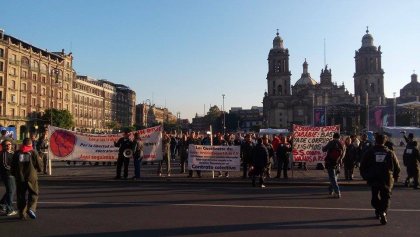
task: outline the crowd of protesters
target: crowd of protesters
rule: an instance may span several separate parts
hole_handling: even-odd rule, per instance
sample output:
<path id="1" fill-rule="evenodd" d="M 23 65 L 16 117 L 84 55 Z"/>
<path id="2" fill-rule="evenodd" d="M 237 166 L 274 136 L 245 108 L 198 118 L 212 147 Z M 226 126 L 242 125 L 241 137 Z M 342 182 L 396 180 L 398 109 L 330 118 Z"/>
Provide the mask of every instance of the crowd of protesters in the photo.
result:
<path id="1" fill-rule="evenodd" d="M 163 159 L 158 162 L 157 176 L 171 176 L 173 163 L 179 163 L 181 174 L 185 174 L 187 170 L 189 145 L 240 146 L 241 170 L 241 179 L 251 179 L 252 186 L 257 186 L 257 177 L 259 187 L 266 188 L 266 178 L 289 179 L 288 171 L 295 165 L 306 170 L 306 164 L 302 162 L 296 163 L 292 159 L 293 139 L 292 135 L 265 135 L 249 133 L 243 135 L 238 134 L 207 133 L 203 135 L 193 132 L 176 135 L 162 132 L 162 149 Z M 386 216 L 393 184 L 399 177 L 400 166 L 394 152 L 394 145 L 385 135 L 375 134 L 375 140 L 369 140 L 367 134 L 345 136 L 335 133 L 332 140 L 321 149 L 326 153 L 325 162 L 317 164 L 317 169 L 326 169 L 330 183 L 329 188 L 329 193 L 332 197 L 340 198 L 341 194 L 338 182 L 338 175 L 343 169 L 345 181 L 353 181 L 355 169 L 359 169 L 362 177 L 372 188 L 372 205 L 375 209 L 375 213 L 382 224 L 387 224 Z M 2 161 L 0 165 L 1 177 L 7 191 L 0 202 L 2 211 L 9 216 L 18 214 L 23 219 L 30 217 L 35 220 L 38 195 L 37 172 L 47 173 L 48 134 L 41 134 L 37 140 L 35 136 L 24 139 L 22 146 L 18 149 L 13 149 L 14 142 L 10 137 L 6 137 L 2 130 L 1 143 L 1 153 Z M 125 131 L 123 136 L 113 144 L 119 149 L 115 179 L 128 179 L 128 167 L 132 157 L 134 164 L 134 175 L 131 179 L 141 179 L 140 171 L 141 164 L 147 165 L 147 162 L 142 162 L 143 154 L 143 143 L 137 133 L 131 139 L 129 131 Z M 404 132 L 406 146 L 403 156 L 404 165 L 407 169 L 407 177 L 404 183 L 407 187 L 411 186 L 415 189 L 419 189 L 419 170 L 418 165 L 420 161 L 418 145 L 411 133 L 407 137 Z M 226 172 L 218 172 L 216 176 L 229 178 L 230 174 Z M 13 208 L 13 197 L 16 193 L 18 211 Z M 194 170 L 188 170 L 188 177 L 193 178 Z M 202 171 L 195 170 L 197 177 L 202 177 Z"/>

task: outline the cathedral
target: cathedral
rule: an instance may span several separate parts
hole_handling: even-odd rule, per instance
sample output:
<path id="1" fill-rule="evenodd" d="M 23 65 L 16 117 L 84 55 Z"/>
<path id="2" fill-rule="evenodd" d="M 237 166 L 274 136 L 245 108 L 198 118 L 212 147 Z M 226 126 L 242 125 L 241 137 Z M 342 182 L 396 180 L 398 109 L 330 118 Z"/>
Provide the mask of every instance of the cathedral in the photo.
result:
<path id="1" fill-rule="evenodd" d="M 370 113 L 375 109 L 391 105 L 395 100 L 385 98 L 384 89 L 384 71 L 381 66 L 381 48 L 374 45 L 372 36 L 367 29 L 365 34 L 362 38 L 362 45 L 355 53 L 354 95 L 350 94 L 343 84 L 339 85 L 333 81 L 331 70 L 327 65 L 321 70 L 319 82 L 312 78 L 309 72 L 309 63 L 305 60 L 302 66 L 302 73 L 300 79 L 295 84 L 291 86 L 291 73 L 289 69 L 289 50 L 285 48 L 284 43 L 278 32 L 273 41 L 273 46 L 270 50 L 268 56 L 267 90 L 264 95 L 263 102 L 263 111 L 264 117 L 263 126 L 273 128 L 291 128 L 292 124 L 323 126 L 324 125 L 340 125 L 341 132 L 350 133 L 356 133 L 369 128 L 373 116 L 369 118 Z M 411 89 L 418 86 L 417 75 L 413 74 L 411 83 L 402 89 L 418 95 L 420 90 Z M 393 125 L 387 123 L 383 125 Z"/>

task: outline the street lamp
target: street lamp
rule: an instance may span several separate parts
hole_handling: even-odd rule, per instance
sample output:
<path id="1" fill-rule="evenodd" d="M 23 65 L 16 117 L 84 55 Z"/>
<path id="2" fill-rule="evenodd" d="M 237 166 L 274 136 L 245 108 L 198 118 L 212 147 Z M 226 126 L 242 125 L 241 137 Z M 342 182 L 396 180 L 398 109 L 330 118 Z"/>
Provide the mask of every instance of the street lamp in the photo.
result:
<path id="1" fill-rule="evenodd" d="M 51 99 L 50 104 L 50 125 L 53 126 L 53 90 L 52 86 L 53 86 L 52 78 L 50 78 L 50 95 Z M 58 68 L 53 68 L 51 71 L 51 75 L 52 73 L 55 77 L 55 84 L 57 84 L 59 83 L 58 78 L 60 72 Z"/>
<path id="2" fill-rule="evenodd" d="M 145 106 L 145 112 L 146 110 L 145 116 L 145 120 L 144 118 L 145 122 L 144 122 L 146 129 L 148 126 L 148 116 L 149 110 L 151 106 L 151 101 L 148 99 L 147 98 L 145 102 L 147 102 L 142 105 Z M 148 101 L 148 106 L 147 104 Z"/>
<path id="3" fill-rule="evenodd" d="M 222 94 L 223 102 L 222 108 L 223 114 L 223 134 L 225 135 L 226 126 L 225 123 L 225 113 L 224 104 L 224 100 L 225 94 Z"/>
<path id="4" fill-rule="evenodd" d="M 396 92 L 393 92 L 393 99 L 394 97 L 393 106 L 393 111 L 394 109 L 393 113 L 394 111 L 393 116 L 393 121 L 394 119 L 393 124 L 394 128 L 396 125 Z"/>

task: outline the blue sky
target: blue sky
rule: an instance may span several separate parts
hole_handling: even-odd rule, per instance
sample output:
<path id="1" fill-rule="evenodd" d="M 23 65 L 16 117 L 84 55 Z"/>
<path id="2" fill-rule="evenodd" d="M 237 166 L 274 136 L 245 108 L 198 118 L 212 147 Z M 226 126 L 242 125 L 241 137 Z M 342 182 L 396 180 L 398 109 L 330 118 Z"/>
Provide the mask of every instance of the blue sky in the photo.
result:
<path id="1" fill-rule="evenodd" d="M 420 71 L 420 1 L 413 0 L 391 1 L 355 0 L 351 1 L 337 0 L 292 0 L 288 1 L 226 0 L 70 0 L 50 0 L 34 1 L 3 1 L 0 17 L 0 27 L 8 34 L 49 51 L 59 51 L 64 48 L 67 52 L 72 51 L 74 56 L 74 67 L 78 74 L 124 84 L 136 91 L 138 104 L 149 98 L 158 106 L 167 106 L 173 113 L 180 112 L 182 118 L 193 118 L 197 112 L 201 116 L 212 105 L 222 106 L 222 94 L 225 94 L 225 108 L 260 106 L 266 88 L 267 58 L 277 28 L 290 54 L 290 67 L 293 85 L 299 78 L 302 72 L 302 63 L 307 59 L 311 76 L 318 81 L 320 72 L 324 65 L 324 37 L 326 42 L 326 62 L 332 70 L 332 79 L 339 84 L 344 83 L 347 89 L 353 94 L 354 55 L 361 45 L 361 40 L 368 25 L 376 46 L 381 45 L 386 97 L 391 97 L 409 82 L 413 70 Z"/>

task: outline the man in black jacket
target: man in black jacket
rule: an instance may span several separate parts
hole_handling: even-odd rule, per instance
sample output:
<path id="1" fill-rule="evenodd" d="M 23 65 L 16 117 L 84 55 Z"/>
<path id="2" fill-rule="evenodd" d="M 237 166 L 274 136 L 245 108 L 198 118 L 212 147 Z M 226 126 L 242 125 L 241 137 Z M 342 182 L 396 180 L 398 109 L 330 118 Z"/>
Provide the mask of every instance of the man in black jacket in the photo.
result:
<path id="1" fill-rule="evenodd" d="M 385 140 L 384 135 L 378 134 L 375 138 L 375 146 L 365 152 L 362 158 L 360 168 L 360 172 L 364 180 L 371 186 L 372 194 L 371 204 L 375 209 L 375 216 L 380 219 L 380 223 L 384 225 L 388 222 L 386 216 L 390 202 L 391 194 L 394 182 L 398 180 L 400 169 L 399 164 L 394 152 L 384 146 Z"/>
<path id="2" fill-rule="evenodd" d="M 119 147 L 118 157 L 117 162 L 117 166 L 116 175 L 115 179 L 121 179 L 121 173 L 122 165 L 124 165 L 124 179 L 127 179 L 128 175 L 128 168 L 130 157 L 126 157 L 124 153 L 128 151 L 129 150 L 131 150 L 131 154 L 133 154 L 134 143 L 133 143 L 129 137 L 130 136 L 129 131 L 124 131 L 123 137 L 122 137 L 116 142 L 114 142 L 115 147 Z"/>
<path id="3" fill-rule="evenodd" d="M 255 188 L 256 184 L 256 176 L 260 176 L 259 180 L 259 184 L 261 188 L 265 188 L 264 181 L 265 170 L 268 163 L 269 155 L 267 148 L 265 147 L 263 143 L 262 138 L 258 138 L 257 143 L 257 144 L 254 149 L 254 153 L 253 160 L 252 164 L 254 168 L 254 170 L 252 174 L 252 184 Z"/>
<path id="4" fill-rule="evenodd" d="M 341 134 L 335 132 L 333 135 L 333 140 L 329 141 L 327 145 L 323 147 L 322 151 L 327 152 L 325 159 L 325 167 L 328 173 L 330 183 L 329 188 L 329 194 L 334 196 L 336 198 L 340 198 L 341 194 L 340 189 L 338 185 L 338 175 L 344 152 L 344 148 L 339 139 Z"/>

